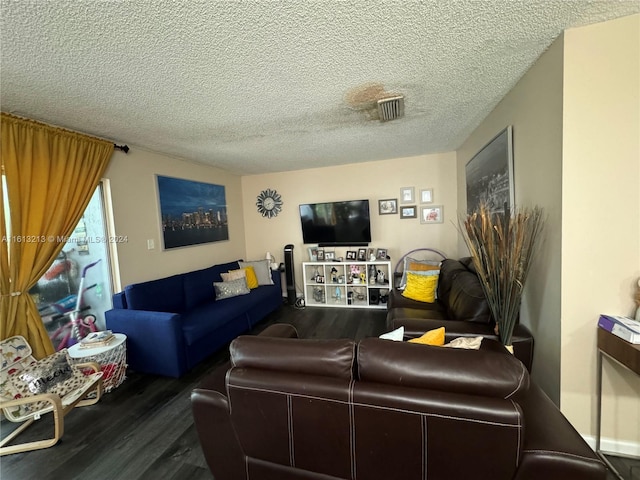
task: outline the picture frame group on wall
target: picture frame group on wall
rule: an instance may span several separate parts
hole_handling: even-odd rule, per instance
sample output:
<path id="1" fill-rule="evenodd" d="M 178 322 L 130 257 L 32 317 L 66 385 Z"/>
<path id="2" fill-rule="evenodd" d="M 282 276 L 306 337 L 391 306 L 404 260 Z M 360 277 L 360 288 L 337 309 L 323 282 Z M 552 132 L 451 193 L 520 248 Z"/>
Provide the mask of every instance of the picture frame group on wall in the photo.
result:
<path id="1" fill-rule="evenodd" d="M 379 215 L 383 215 L 396 214 L 398 213 L 398 199 L 384 199 L 378 201 L 379 211 Z"/>
<path id="2" fill-rule="evenodd" d="M 429 206 L 422 206 L 420 209 L 420 219 L 421 223 L 425 224 L 429 224 L 444 223 L 443 205 L 431 205 Z"/>

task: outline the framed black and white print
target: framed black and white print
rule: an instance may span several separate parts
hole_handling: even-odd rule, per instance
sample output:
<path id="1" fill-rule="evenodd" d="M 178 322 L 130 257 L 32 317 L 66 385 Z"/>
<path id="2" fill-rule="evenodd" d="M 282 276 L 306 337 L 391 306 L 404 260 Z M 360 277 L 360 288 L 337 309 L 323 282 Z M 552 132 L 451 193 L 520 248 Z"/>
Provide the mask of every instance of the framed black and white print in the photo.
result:
<path id="1" fill-rule="evenodd" d="M 378 201 L 379 207 L 379 215 L 398 214 L 397 203 L 398 203 L 397 199 L 384 199 Z"/>
<path id="2" fill-rule="evenodd" d="M 480 204 L 485 203 L 492 213 L 502 212 L 510 208 L 515 204 L 513 162 L 513 136 L 512 127 L 508 126 L 481 149 L 465 166 L 467 206 L 467 213 L 472 213 L 478 210 Z"/>

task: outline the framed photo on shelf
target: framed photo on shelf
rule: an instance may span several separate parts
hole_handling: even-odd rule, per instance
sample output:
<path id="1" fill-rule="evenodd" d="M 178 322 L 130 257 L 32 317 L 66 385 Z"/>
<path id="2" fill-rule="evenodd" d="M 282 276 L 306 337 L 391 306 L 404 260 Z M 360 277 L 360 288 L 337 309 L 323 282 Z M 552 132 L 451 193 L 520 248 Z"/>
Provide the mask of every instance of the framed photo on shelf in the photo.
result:
<path id="1" fill-rule="evenodd" d="M 346 254 L 346 259 L 349 260 L 356 260 L 357 256 L 357 252 L 355 251 L 347 251 Z"/>
<path id="2" fill-rule="evenodd" d="M 387 249 L 385 248 L 378 248 L 376 252 L 376 258 L 379 260 L 386 260 L 387 258 Z"/>
<path id="3" fill-rule="evenodd" d="M 420 203 L 425 204 L 434 202 L 433 201 L 433 189 L 422 189 L 420 192 Z"/>
<path id="4" fill-rule="evenodd" d="M 323 249 L 318 249 L 317 252 L 317 260 L 320 261 L 324 261 L 325 259 L 325 253 Z"/>
<path id="5" fill-rule="evenodd" d="M 367 251 L 367 256 L 368 260 L 372 261 L 375 260 L 375 252 L 373 248 L 368 248 Z"/>
<path id="6" fill-rule="evenodd" d="M 427 206 L 421 207 L 421 213 L 420 220 L 421 218 L 421 223 L 426 224 L 443 223 L 444 219 L 443 214 L 443 206 L 439 205 L 435 205 L 433 206 Z"/>
<path id="7" fill-rule="evenodd" d="M 360 248 L 358 251 L 357 261 L 366 261 L 367 259 L 367 249 L 365 248 Z"/>
<path id="8" fill-rule="evenodd" d="M 335 258 L 335 252 L 333 251 L 325 251 L 324 255 L 325 261 L 330 260 L 334 260 Z"/>
<path id="9" fill-rule="evenodd" d="M 400 200 L 402 204 L 407 204 L 414 203 L 415 201 L 415 191 L 414 187 L 403 187 L 400 191 L 400 196 L 401 200 Z"/>
<path id="10" fill-rule="evenodd" d="M 379 215 L 396 214 L 398 213 L 397 204 L 397 199 L 384 199 L 378 201 L 379 209 Z"/>
<path id="11" fill-rule="evenodd" d="M 315 262 L 313 261 L 318 261 L 318 248 L 316 247 L 308 247 L 309 261 Z"/>
<path id="12" fill-rule="evenodd" d="M 402 206 L 400 212 L 400 218 L 403 219 L 417 218 L 417 210 L 415 205 L 411 205 L 413 206 Z"/>

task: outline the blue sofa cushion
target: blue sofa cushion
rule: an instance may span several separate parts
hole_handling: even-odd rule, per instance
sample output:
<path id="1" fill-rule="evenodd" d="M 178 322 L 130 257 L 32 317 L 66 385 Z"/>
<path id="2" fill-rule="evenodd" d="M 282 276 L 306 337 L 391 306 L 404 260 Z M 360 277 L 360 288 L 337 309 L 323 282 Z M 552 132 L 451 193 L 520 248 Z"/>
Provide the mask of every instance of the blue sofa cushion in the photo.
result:
<path id="1" fill-rule="evenodd" d="M 184 275 L 180 274 L 165 278 L 126 286 L 125 290 L 126 304 L 129 309 L 138 310 L 179 313 L 185 310 L 185 302 L 183 286 L 183 279 Z"/>
<path id="2" fill-rule="evenodd" d="M 238 269 L 238 261 L 213 266 L 184 274 L 184 293 L 186 310 L 189 310 L 202 304 L 213 300 L 215 297 L 213 282 L 222 282 L 221 274 L 229 271 Z"/>
<path id="3" fill-rule="evenodd" d="M 242 322 L 247 330 L 250 326 L 246 317 L 247 303 L 254 294 L 249 295 L 239 296 L 206 303 L 192 309 L 182 315 L 182 329 L 184 338 L 187 345 L 192 345 L 205 336 L 213 331 L 229 322 Z"/>

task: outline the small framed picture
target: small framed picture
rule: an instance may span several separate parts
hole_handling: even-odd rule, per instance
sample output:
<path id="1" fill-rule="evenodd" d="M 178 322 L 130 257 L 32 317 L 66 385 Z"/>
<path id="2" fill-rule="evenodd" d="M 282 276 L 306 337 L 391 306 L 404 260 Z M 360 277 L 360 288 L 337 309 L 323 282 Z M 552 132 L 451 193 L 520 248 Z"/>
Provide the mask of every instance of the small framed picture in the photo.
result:
<path id="1" fill-rule="evenodd" d="M 325 259 L 325 253 L 323 249 L 318 249 L 317 252 L 317 260 L 320 261 L 324 261 Z"/>
<path id="2" fill-rule="evenodd" d="M 420 192 L 420 203 L 425 204 L 434 202 L 433 201 L 433 189 L 422 189 Z"/>
<path id="3" fill-rule="evenodd" d="M 401 203 L 403 204 L 407 204 L 414 203 L 415 201 L 415 191 L 414 187 L 403 187 L 400 191 Z"/>
<path id="4" fill-rule="evenodd" d="M 374 261 L 376 257 L 375 256 L 375 252 L 373 248 L 368 248 L 367 253 L 367 257 L 370 261 Z"/>
<path id="5" fill-rule="evenodd" d="M 318 259 L 317 257 L 318 251 L 317 247 L 308 247 L 309 261 L 317 261 Z"/>
<path id="6" fill-rule="evenodd" d="M 378 248 L 376 252 L 376 258 L 379 260 L 386 260 L 387 258 L 387 249 L 385 248 Z"/>
<path id="7" fill-rule="evenodd" d="M 335 252 L 331 251 L 325 251 L 324 255 L 325 261 L 332 260 L 336 259 L 335 258 Z"/>
<path id="8" fill-rule="evenodd" d="M 422 223 L 424 224 L 443 223 L 443 206 L 439 205 L 429 206 L 421 207 L 421 214 L 420 218 Z"/>
<path id="9" fill-rule="evenodd" d="M 396 214 L 398 213 L 397 204 L 397 199 L 384 199 L 378 201 L 379 207 L 379 215 Z"/>
<path id="10" fill-rule="evenodd" d="M 355 251 L 347 251 L 346 254 L 346 259 L 349 260 L 356 260 L 357 256 L 357 252 Z"/>
<path id="11" fill-rule="evenodd" d="M 360 248 L 358 251 L 357 261 L 366 261 L 367 257 L 367 249 L 365 248 Z"/>
<path id="12" fill-rule="evenodd" d="M 411 205 L 413 206 L 402 206 L 400 210 L 400 218 L 403 219 L 417 218 L 417 210 L 415 205 Z"/>

